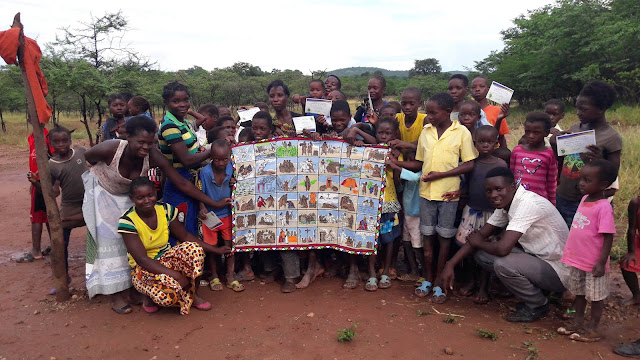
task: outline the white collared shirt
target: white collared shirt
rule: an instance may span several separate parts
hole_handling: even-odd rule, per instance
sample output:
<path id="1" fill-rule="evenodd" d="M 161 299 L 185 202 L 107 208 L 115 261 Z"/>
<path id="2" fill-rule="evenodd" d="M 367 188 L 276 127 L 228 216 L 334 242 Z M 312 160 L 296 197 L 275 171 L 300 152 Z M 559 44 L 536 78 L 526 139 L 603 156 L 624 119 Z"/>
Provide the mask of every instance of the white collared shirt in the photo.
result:
<path id="1" fill-rule="evenodd" d="M 518 241 L 525 252 L 538 257 L 550 264 L 554 269 L 562 282 L 566 284 L 569 274 L 569 270 L 561 261 L 569 231 L 563 218 L 555 207 L 545 198 L 535 193 L 518 186 L 508 212 L 503 209 L 496 209 L 487 222 L 497 227 L 506 227 L 506 231 L 515 231 L 523 234 Z"/>

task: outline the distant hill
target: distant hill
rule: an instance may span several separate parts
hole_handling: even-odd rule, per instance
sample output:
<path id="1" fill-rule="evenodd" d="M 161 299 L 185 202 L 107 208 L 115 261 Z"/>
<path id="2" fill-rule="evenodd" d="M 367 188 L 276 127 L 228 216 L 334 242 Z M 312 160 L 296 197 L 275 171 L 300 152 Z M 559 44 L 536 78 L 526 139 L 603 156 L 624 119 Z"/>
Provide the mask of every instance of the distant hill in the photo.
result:
<path id="1" fill-rule="evenodd" d="M 366 73 L 372 74 L 377 71 L 382 72 L 383 76 L 388 77 L 394 77 L 408 78 L 409 70 L 389 70 L 381 68 L 375 67 L 347 67 L 349 68 L 344 68 L 328 71 L 327 74 L 334 74 L 340 77 L 360 76 L 361 74 Z M 468 75 L 469 71 L 464 71 L 455 70 L 451 71 L 443 71 L 444 73 L 457 74 L 461 74 Z"/>
<path id="2" fill-rule="evenodd" d="M 381 68 L 375 67 L 347 67 L 349 68 L 344 68 L 328 71 L 327 74 L 334 74 L 340 77 L 354 76 L 358 76 L 362 74 L 367 72 L 371 74 L 377 71 L 381 71 L 384 76 L 392 77 L 392 76 L 408 78 L 408 70 L 389 70 Z"/>

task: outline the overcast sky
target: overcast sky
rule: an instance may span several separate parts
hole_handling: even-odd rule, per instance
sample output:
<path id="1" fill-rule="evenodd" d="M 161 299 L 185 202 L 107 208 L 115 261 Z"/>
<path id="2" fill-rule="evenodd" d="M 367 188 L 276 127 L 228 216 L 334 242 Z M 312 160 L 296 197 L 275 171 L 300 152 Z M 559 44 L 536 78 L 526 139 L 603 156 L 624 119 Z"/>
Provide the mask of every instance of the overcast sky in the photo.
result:
<path id="1" fill-rule="evenodd" d="M 308 0 L 286 1 L 281 0 L 181 1 L 113 0 L 100 2 L 87 0 L 35 1 L 0 1 L 0 12 L 3 24 L 10 25 L 14 14 L 20 11 L 27 36 L 34 38 L 42 45 L 53 40 L 61 27 L 75 25 L 79 21 L 88 21 L 91 14 L 98 17 L 105 13 L 121 10 L 128 19 L 131 30 L 125 38 L 132 48 L 155 61 L 162 70 L 176 70 L 198 65 L 209 70 L 228 66 L 239 61 L 249 62 L 267 71 L 274 69 L 299 69 L 307 74 L 310 70 L 331 69 L 355 66 L 372 66 L 395 70 L 409 70 L 415 59 L 438 58 L 444 70 L 461 70 L 484 58 L 493 50 L 500 50 L 503 46 L 500 31 L 512 26 L 512 19 L 554 1 L 550 0 L 484 0 L 431 1 L 419 0 Z"/>

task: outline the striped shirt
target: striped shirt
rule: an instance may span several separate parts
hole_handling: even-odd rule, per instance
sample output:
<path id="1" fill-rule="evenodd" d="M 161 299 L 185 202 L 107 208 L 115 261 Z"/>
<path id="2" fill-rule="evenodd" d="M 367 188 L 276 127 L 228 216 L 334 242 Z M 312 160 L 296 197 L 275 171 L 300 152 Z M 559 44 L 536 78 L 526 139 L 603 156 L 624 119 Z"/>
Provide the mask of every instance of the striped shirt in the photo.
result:
<path id="1" fill-rule="evenodd" d="M 184 142 L 189 153 L 193 154 L 197 153 L 198 147 L 197 136 L 192 132 L 187 123 L 177 120 L 174 115 L 169 112 L 167 112 L 160 126 L 158 135 L 159 145 L 161 151 L 173 166 L 175 168 L 182 168 L 185 166 L 175 159 L 170 147 L 173 144 L 180 142 Z"/>
<path id="2" fill-rule="evenodd" d="M 118 224 L 118 233 L 122 234 L 125 233 L 138 235 L 147 252 L 147 256 L 153 259 L 157 259 L 171 247 L 169 243 L 169 231 L 168 226 L 178 216 L 178 212 L 177 208 L 169 204 L 163 203 L 156 203 L 155 210 L 158 217 L 156 228 L 152 229 L 140 218 L 136 211 L 134 206 L 128 209 L 120 218 Z M 131 267 L 135 267 L 136 263 L 130 254 L 129 261 Z"/>
<path id="3" fill-rule="evenodd" d="M 554 205 L 556 204 L 557 174 L 558 176 L 557 162 L 553 150 L 549 148 L 543 151 L 529 151 L 524 149 L 522 145 L 517 145 L 513 150 L 511 155 L 510 168 L 513 173 L 517 183 L 518 183 L 526 189 L 534 192 L 547 199 Z"/>
<path id="4" fill-rule="evenodd" d="M 522 187 L 518 187 L 508 210 L 502 209 L 496 209 L 487 222 L 496 227 L 506 227 L 506 231 L 514 231 L 522 234 L 518 241 L 526 253 L 533 255 L 547 262 L 555 270 L 563 284 L 566 284 L 569 276 L 569 270 L 561 261 L 569 232 L 566 223 L 556 208 L 547 200 L 534 192 L 526 190 Z"/>

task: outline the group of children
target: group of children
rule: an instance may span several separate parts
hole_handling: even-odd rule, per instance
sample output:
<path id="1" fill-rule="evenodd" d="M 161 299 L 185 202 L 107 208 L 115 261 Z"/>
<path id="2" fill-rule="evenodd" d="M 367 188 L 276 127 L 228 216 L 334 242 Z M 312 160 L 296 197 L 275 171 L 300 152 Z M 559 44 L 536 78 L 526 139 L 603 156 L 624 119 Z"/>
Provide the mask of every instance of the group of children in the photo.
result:
<path id="1" fill-rule="evenodd" d="M 607 278 L 609 253 L 615 229 L 611 201 L 618 185 L 614 175 L 620 166 L 622 138 L 607 122 L 605 112 L 615 102 L 615 90 L 604 82 L 594 81 L 584 87 L 577 98 L 576 106 L 579 123 L 573 124 L 568 132 L 595 130 L 596 143 L 587 152 L 559 157 L 555 155 L 555 136 L 564 134 L 558 123 L 564 116 L 563 101 L 549 99 L 542 112 L 530 112 L 526 117 L 523 136 L 511 151 L 507 147 L 509 104 L 490 105 L 486 98 L 491 82 L 480 76 L 470 83 L 466 76 L 457 73 L 450 78 L 447 91 L 433 95 L 424 104 L 420 89 L 411 86 L 402 92 L 399 103 L 383 101 L 385 82 L 383 77 L 373 77 L 368 85 L 373 108 L 358 111 L 354 120 L 349 104 L 340 89 L 340 79 L 332 74 L 325 81 L 311 80 L 308 96 L 294 95 L 292 101 L 302 103 L 308 98 L 325 98 L 333 101 L 330 116 L 316 115 L 317 131 L 302 133 L 313 140 L 339 138 L 354 144 L 387 144 L 392 149 L 386 163 L 386 182 L 380 222 L 378 255 L 370 255 L 366 262 L 367 279 L 363 288 L 369 291 L 390 288 L 394 279 L 416 283 L 415 294 L 420 297 L 431 295 L 434 303 L 446 302 L 447 294 L 440 276 L 453 248 L 464 245 L 469 234 L 483 227 L 496 208 L 487 198 L 484 186 L 486 174 L 497 167 L 509 168 L 520 186 L 543 197 L 556 206 L 570 230 L 563 262 L 572 268 L 572 278 L 565 286 L 575 295 L 575 323 L 564 328 L 570 333 L 583 325 L 586 300 L 592 301 L 592 317 L 587 329 L 596 332 L 604 301 L 608 295 Z M 206 105 L 188 113 L 196 119 L 189 130 L 197 134 L 199 151 L 209 151 L 210 162 L 200 168 L 199 179 L 202 191 L 216 202 L 216 206 L 200 205 L 199 216 L 202 221 L 213 211 L 223 224 L 213 230 L 201 223 L 198 233 L 207 244 L 232 245 L 231 192 L 235 179 L 231 162 L 231 143 L 258 141 L 291 134 L 273 119 L 266 104 L 258 103 L 259 110 L 248 123 L 239 124 L 227 107 Z M 280 251 L 285 281 L 283 293 L 306 287 L 320 274 L 335 274 L 342 268 L 346 274 L 345 288 L 356 288 L 360 282 L 359 256 L 323 251 L 298 252 Z M 82 159 L 83 147 L 71 148 L 70 131 L 56 127 L 49 133 L 53 154 L 51 161 L 56 188 L 62 187 L 63 220 L 75 222 L 64 231 L 67 243 L 71 227 L 78 226 L 78 206 L 82 201 Z M 245 290 L 241 282 L 255 279 L 254 267 L 261 263 L 266 281 L 272 281 L 278 273 L 277 259 L 270 253 L 253 256 L 242 253 L 226 255 L 226 286 L 237 292 Z M 141 97 L 110 96 L 108 103 L 111 115 L 104 127 L 104 140 L 127 136 L 121 131 L 129 116 L 149 114 L 150 104 Z M 631 201 L 629 208 L 628 253 L 621 262 L 624 278 L 633 294 L 632 303 L 640 305 L 640 288 L 635 274 L 640 268 L 636 249 L 640 241 L 637 230 L 640 213 L 640 197 Z M 475 295 L 474 302 L 481 304 L 489 302 L 490 274 L 479 270 L 471 259 L 459 269 L 462 281 L 457 294 L 464 296 Z M 209 276 L 201 281 L 215 291 L 224 290 L 219 276 L 221 256 L 207 256 Z M 401 248 L 407 269 L 399 275 L 396 265 Z M 268 86 L 288 95 L 289 91 L 280 80 Z M 300 281 L 300 256 L 309 262 Z M 162 189 L 160 173 L 150 171 L 150 176 Z M 37 191 L 37 173 L 30 173 L 29 178 Z M 418 111 L 422 104 L 425 114 Z M 245 128 L 237 134 L 240 125 Z"/>

